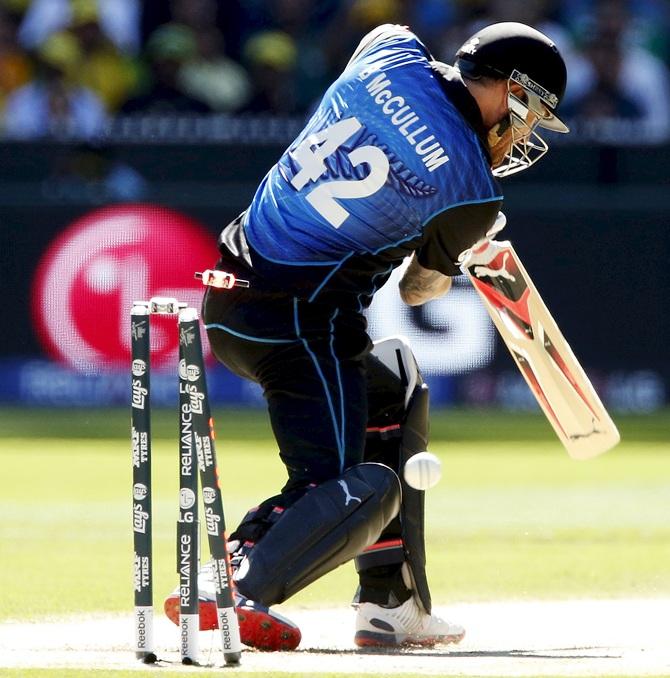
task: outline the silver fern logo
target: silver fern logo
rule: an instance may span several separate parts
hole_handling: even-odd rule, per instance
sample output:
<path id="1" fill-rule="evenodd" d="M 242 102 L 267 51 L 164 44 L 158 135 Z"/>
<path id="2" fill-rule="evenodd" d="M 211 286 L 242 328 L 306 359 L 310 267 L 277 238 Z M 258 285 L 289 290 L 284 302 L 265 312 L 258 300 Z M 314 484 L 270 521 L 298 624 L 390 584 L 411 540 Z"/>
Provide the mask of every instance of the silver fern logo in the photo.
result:
<path id="1" fill-rule="evenodd" d="M 469 40 L 462 46 L 460 52 L 470 54 L 475 54 L 480 41 L 479 37 L 474 37 Z"/>

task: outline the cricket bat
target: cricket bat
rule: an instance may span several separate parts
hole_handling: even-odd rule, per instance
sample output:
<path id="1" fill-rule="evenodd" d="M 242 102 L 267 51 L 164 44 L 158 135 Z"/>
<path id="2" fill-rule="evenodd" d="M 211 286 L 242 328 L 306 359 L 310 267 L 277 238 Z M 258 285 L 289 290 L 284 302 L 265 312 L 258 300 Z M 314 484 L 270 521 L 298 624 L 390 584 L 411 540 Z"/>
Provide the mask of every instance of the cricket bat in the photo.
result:
<path id="1" fill-rule="evenodd" d="M 495 325 L 529 387 L 568 453 L 574 459 L 584 460 L 602 454 L 616 445 L 620 439 L 618 431 L 587 376 L 548 310 L 510 242 L 489 240 L 475 246 L 465 258 L 461 266 L 482 299 Z"/>

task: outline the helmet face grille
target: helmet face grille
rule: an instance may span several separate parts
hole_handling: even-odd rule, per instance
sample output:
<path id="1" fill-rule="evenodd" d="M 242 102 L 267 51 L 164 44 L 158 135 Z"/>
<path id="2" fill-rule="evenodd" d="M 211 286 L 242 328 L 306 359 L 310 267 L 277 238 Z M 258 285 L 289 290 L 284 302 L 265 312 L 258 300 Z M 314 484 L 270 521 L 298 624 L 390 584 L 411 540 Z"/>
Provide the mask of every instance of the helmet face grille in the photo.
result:
<path id="1" fill-rule="evenodd" d="M 508 83 L 509 127 L 511 131 L 510 147 L 500 164 L 492 170 L 495 177 L 504 177 L 525 170 L 540 159 L 549 149 L 546 143 L 536 130 L 540 122 L 540 118 L 529 105 L 529 96 L 524 92 L 520 97 L 510 92 Z"/>
<path id="2" fill-rule="evenodd" d="M 539 160 L 548 151 L 548 146 L 542 137 L 534 130 L 528 133 L 528 135 L 521 139 L 515 139 L 515 135 L 519 136 L 512 128 L 512 145 L 502 164 L 496 168 L 492 170 L 493 175 L 499 178 L 505 177 L 519 172 L 525 170 Z"/>

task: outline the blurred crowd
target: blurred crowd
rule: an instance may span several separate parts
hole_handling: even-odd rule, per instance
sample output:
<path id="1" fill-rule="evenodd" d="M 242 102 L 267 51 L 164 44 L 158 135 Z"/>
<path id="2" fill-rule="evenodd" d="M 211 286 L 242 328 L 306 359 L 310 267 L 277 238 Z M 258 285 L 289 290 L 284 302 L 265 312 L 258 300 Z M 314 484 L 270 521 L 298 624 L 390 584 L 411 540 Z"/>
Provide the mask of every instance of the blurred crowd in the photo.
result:
<path id="1" fill-rule="evenodd" d="M 13 138 L 33 139 L 56 133 L 84 139 L 103 133 L 116 116 L 154 115 L 162 116 L 216 113 L 302 115 L 309 113 L 321 94 L 342 69 L 363 34 L 380 23 L 391 22 L 411 26 L 437 58 L 452 64 L 455 50 L 472 33 L 485 24 L 505 20 L 521 21 L 541 29 L 559 45 L 568 63 L 569 85 L 561 111 L 577 128 L 626 121 L 632 134 L 642 131 L 645 140 L 664 141 L 670 137 L 670 2 L 664 0 L 347 0 L 0 0 L 0 133 Z"/>

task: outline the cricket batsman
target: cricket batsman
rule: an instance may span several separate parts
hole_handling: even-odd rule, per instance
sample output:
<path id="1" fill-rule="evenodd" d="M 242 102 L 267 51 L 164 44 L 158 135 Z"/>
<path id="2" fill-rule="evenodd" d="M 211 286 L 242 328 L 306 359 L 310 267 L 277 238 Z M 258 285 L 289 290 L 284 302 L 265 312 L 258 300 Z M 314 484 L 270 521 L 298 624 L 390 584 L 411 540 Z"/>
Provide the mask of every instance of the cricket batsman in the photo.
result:
<path id="1" fill-rule="evenodd" d="M 295 649 L 301 638 L 298 626 L 270 609 L 341 564 L 354 559 L 360 583 L 355 596 L 355 645 L 397 648 L 460 642 L 465 629 L 433 614 L 425 567 L 423 494 L 398 479 L 404 461 L 428 446 L 428 391 L 414 363 L 406 358 L 398 370 L 377 356 L 366 330 L 365 309 L 395 267 L 412 257 L 400 284 L 400 295 L 408 305 L 419 305 L 446 293 L 459 269 L 459 256 L 494 233 L 503 198 L 498 178 L 526 169 L 548 150 L 539 130 L 569 131 L 555 113 L 566 88 L 566 66 L 554 43 L 537 30 L 519 23 L 498 23 L 478 31 L 458 50 L 454 66 L 435 61 L 420 39 L 404 26 L 382 25 L 364 37 L 342 74 L 329 88 L 307 126 L 264 177 L 248 209 L 221 231 L 218 267 L 250 282 L 249 288 L 207 289 L 203 315 L 214 354 L 232 372 L 261 385 L 287 479 L 277 494 L 251 509 L 229 538 L 242 643 L 265 650 Z M 216 627 L 215 600 L 206 565 L 201 574 L 201 628 Z M 178 622 L 179 590 L 166 599 L 165 608 L 171 620 Z M 240 469 L 240 479 L 254 469 Z"/>

